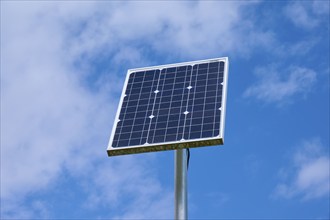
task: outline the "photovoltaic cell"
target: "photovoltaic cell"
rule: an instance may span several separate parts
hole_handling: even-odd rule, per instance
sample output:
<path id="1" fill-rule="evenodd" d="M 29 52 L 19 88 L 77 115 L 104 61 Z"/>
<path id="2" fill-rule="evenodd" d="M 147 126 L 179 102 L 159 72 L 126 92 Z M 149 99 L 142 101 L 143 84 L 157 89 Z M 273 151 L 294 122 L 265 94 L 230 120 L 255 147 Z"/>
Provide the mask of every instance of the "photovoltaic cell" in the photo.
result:
<path id="1" fill-rule="evenodd" d="M 108 156 L 117 155 L 146 152 L 211 145 L 223 144 L 223 134 L 226 88 L 227 82 L 228 62 L 227 58 L 215 59 L 168 65 L 129 70 L 111 138 L 109 143 L 108 152 Z"/>

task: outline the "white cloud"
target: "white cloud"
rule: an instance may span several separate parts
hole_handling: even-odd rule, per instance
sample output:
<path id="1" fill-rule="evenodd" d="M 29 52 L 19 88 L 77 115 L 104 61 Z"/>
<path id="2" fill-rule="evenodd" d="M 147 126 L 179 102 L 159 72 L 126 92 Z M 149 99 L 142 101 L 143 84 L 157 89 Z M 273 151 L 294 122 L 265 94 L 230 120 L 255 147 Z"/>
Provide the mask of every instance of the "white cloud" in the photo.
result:
<path id="1" fill-rule="evenodd" d="M 159 56 L 161 55 L 168 59 L 178 58 L 193 59 L 209 56 L 225 56 L 229 54 L 240 54 L 237 56 L 244 56 L 250 53 L 252 48 L 257 47 L 267 47 L 272 38 L 271 34 L 258 30 L 251 20 L 242 20 L 240 11 L 253 2 L 248 3 L 240 2 L 220 2 L 212 1 L 210 2 L 145 2 L 115 3 L 115 9 L 105 10 L 99 10 L 84 23 L 84 31 L 79 33 L 72 43 L 74 53 L 79 54 L 96 55 L 92 52 L 101 51 L 106 45 L 107 53 L 111 54 L 128 47 L 135 52 L 133 54 L 148 52 L 144 50 L 148 47 L 149 52 Z"/>
<path id="2" fill-rule="evenodd" d="M 312 50 L 321 42 L 321 37 L 317 36 L 313 36 L 313 37 L 293 42 L 289 42 L 285 43 L 281 42 L 275 42 L 276 46 L 272 47 L 271 49 L 274 54 L 277 55 L 280 60 L 295 59 L 297 58 L 302 59 L 306 59 L 306 55 L 310 55 Z"/>
<path id="3" fill-rule="evenodd" d="M 128 219 L 171 219 L 173 210 L 173 193 L 162 186 L 155 176 L 155 170 L 147 167 L 151 164 L 155 163 L 155 154 L 147 154 L 145 155 L 140 155 L 111 158 L 111 161 L 101 163 L 97 165 L 97 169 L 87 178 L 91 179 L 85 185 L 88 197 L 85 203 L 86 208 L 93 209 L 97 207 L 109 208 L 109 212 L 101 218 Z"/>
<path id="4" fill-rule="evenodd" d="M 290 3 L 285 7 L 284 12 L 285 16 L 290 19 L 292 23 L 298 27 L 300 27 L 306 29 L 311 29 L 316 27 L 320 25 L 322 21 L 322 19 L 328 19 L 327 16 L 323 17 L 323 16 L 328 14 L 329 12 L 329 2 L 327 1 L 321 1 L 315 0 L 313 1 L 295 1 Z"/>
<path id="5" fill-rule="evenodd" d="M 324 15 L 325 15 L 329 14 L 330 2 L 328 1 L 324 1 L 314 0 L 312 3 L 312 9 L 315 14 Z"/>
<path id="6" fill-rule="evenodd" d="M 256 76 L 255 82 L 244 91 L 243 97 L 255 98 L 266 103 L 274 103 L 280 106 L 291 102 L 300 96 L 304 97 L 313 89 L 316 82 L 322 75 L 324 62 L 322 60 L 312 67 L 307 67 L 311 61 L 315 59 L 316 55 L 315 51 L 322 47 L 325 48 L 324 41 L 329 39 L 323 33 L 322 24 L 328 25 L 328 13 L 330 12 L 320 8 L 329 8 L 329 2 L 315 1 L 291 1 L 282 9 L 285 15 L 294 25 L 305 30 L 298 35 L 289 37 L 283 35 L 284 39 L 280 39 L 277 32 L 269 32 L 269 47 L 265 47 L 271 56 L 273 62 L 268 65 L 258 67 L 253 71 Z M 313 28 L 320 28 L 320 35 L 310 34 Z M 306 66 L 299 64 L 303 60 L 305 60 Z M 288 64 L 288 59 L 291 62 Z"/>
<path id="7" fill-rule="evenodd" d="M 56 11 L 58 5 L 51 3 L 19 3 L 3 2 L 1 6 L 1 156 L 1 217 L 32 218 L 37 214 L 42 217 L 46 211 L 42 202 L 34 202 L 26 208 L 23 200 L 32 193 L 47 189 L 58 178 L 65 163 L 75 157 L 78 151 L 83 151 L 90 145 L 105 147 L 106 142 L 101 141 L 105 134 L 109 133 L 109 124 L 114 107 L 107 104 L 111 98 L 104 93 L 91 93 L 79 84 L 79 70 L 74 69 L 64 47 L 65 39 L 60 21 L 44 14 L 54 9 Z"/>
<path id="8" fill-rule="evenodd" d="M 303 95 L 309 92 L 314 84 L 316 80 L 316 73 L 311 69 L 301 67 L 293 66 L 286 68 L 280 69 L 278 66 L 271 65 L 256 69 L 255 74 L 259 77 L 258 81 L 244 92 L 244 97 L 255 97 L 260 100 L 267 102 L 272 102 L 279 103 L 287 101 L 292 97 L 296 95 Z"/>
<path id="9" fill-rule="evenodd" d="M 303 142 L 301 148 L 293 155 L 292 160 L 292 165 L 282 169 L 280 171 L 282 179 L 282 182 L 278 184 L 275 190 L 274 195 L 276 197 L 281 197 L 289 199 L 296 197 L 306 200 L 315 199 L 325 197 L 329 197 L 330 189 L 330 163 L 328 153 L 317 138 L 312 140 Z"/>
<path id="10" fill-rule="evenodd" d="M 120 213 L 111 213 L 119 218 L 132 217 L 150 217 L 167 216 L 170 198 L 169 194 L 157 180 L 150 169 L 151 159 L 146 164 L 132 157 L 120 158 L 117 163 L 107 161 L 105 149 L 111 128 L 110 124 L 117 104 L 113 95 L 117 95 L 123 81 L 123 75 L 117 76 L 118 64 L 145 65 L 154 62 L 155 56 L 163 56 L 169 59 L 180 58 L 198 58 L 208 56 L 223 56 L 235 51 L 247 54 L 255 47 L 261 45 L 254 40 L 260 39 L 264 47 L 271 38 L 268 33 L 256 30 L 253 22 L 243 21 L 239 14 L 241 9 L 251 3 L 232 2 L 83 2 L 78 5 L 72 2 L 1 2 L 1 193 L 2 217 L 33 218 L 51 215 L 47 202 L 38 200 L 28 204 L 25 200 L 34 192 L 51 191 L 64 169 L 87 186 L 84 191 L 87 195 L 88 207 L 95 208 L 103 201 L 112 208 L 120 204 L 119 195 L 132 193 L 133 198 L 129 203 L 128 209 Z M 96 65 L 94 61 L 102 61 L 103 69 Z M 123 175 L 127 169 L 130 174 Z M 105 197 L 103 191 L 110 197 Z"/>

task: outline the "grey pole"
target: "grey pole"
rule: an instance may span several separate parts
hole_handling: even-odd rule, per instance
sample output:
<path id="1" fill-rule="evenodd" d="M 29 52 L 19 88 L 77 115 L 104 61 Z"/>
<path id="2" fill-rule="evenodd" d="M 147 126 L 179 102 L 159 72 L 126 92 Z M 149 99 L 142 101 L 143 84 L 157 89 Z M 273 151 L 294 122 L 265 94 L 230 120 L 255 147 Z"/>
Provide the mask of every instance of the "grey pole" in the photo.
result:
<path id="1" fill-rule="evenodd" d="M 187 163 L 186 159 L 187 155 L 183 154 L 185 149 L 179 149 L 175 151 L 175 204 L 175 220 L 186 220 L 187 218 Z"/>

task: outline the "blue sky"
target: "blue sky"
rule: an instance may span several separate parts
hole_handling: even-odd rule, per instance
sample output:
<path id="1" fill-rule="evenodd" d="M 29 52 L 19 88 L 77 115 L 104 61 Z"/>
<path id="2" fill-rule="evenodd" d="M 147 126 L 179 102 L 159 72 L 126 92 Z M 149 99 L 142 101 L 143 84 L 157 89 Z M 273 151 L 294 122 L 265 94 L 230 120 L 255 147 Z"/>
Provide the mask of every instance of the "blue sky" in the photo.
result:
<path id="1" fill-rule="evenodd" d="M 174 151 L 107 158 L 106 150 L 127 69 L 148 66 L 228 56 L 230 60 L 225 139 L 225 146 L 192 149 L 189 170 L 189 219 L 329 219 L 329 1 L 163 1 L 159 2 L 139 1 L 120 2 L 112 1 L 30 1 L 1 1 L 1 219 L 173 219 L 173 179 Z"/>

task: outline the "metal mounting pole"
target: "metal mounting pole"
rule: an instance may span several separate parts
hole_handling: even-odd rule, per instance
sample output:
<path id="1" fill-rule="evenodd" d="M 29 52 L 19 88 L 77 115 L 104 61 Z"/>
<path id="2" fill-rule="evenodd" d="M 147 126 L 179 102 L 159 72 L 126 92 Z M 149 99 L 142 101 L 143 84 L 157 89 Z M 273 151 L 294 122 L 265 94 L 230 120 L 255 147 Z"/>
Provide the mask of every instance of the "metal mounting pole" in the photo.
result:
<path id="1" fill-rule="evenodd" d="M 186 157 L 188 156 L 184 154 L 184 149 L 179 149 L 175 151 L 175 204 L 175 220 L 186 220 L 187 218 L 187 162 Z"/>

